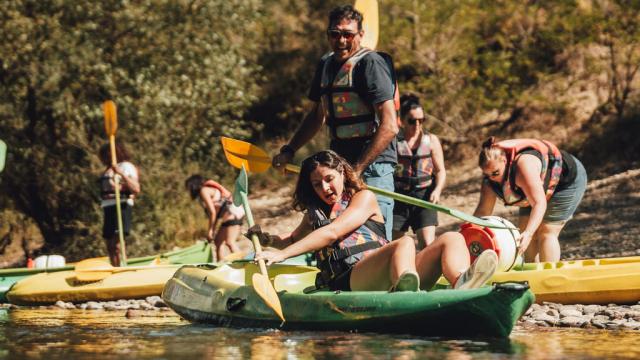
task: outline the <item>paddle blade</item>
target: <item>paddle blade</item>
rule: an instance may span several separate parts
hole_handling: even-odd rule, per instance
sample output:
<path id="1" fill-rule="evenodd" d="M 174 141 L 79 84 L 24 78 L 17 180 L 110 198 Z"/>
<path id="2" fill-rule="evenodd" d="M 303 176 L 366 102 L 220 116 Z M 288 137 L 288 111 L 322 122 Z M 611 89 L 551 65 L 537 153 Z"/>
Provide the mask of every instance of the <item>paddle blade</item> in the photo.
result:
<path id="1" fill-rule="evenodd" d="M 379 24 L 378 5 L 377 0 L 356 0 L 354 6 L 355 9 L 362 13 L 363 17 L 363 25 L 364 35 L 361 41 L 361 46 L 374 50 L 377 46 L 379 30 Z"/>
<path id="2" fill-rule="evenodd" d="M 235 139 L 225 137 L 221 137 L 221 141 L 224 152 L 228 162 L 233 166 L 237 168 L 241 168 L 243 164 L 247 171 L 255 173 L 260 173 L 268 170 L 271 166 L 271 157 L 262 149 L 247 142 Z"/>
<path id="3" fill-rule="evenodd" d="M 233 201 L 234 205 L 239 206 L 243 206 L 243 193 L 248 195 L 248 184 L 247 173 L 244 166 L 241 166 L 241 170 L 236 180 L 233 195 Z"/>
<path id="4" fill-rule="evenodd" d="M 282 310 L 281 304 L 277 294 L 273 286 L 269 280 L 267 276 L 259 273 L 254 273 L 252 277 L 252 283 L 254 288 L 257 293 L 265 302 L 278 316 L 283 322 L 285 321 Z"/>
<path id="5" fill-rule="evenodd" d="M 1 140 L 0 141 L 0 172 L 2 172 L 4 168 L 5 164 L 6 155 L 6 151 L 7 147 L 5 142 Z"/>
<path id="6" fill-rule="evenodd" d="M 103 103 L 103 108 L 104 116 L 105 124 L 104 122 L 106 134 L 109 136 L 114 136 L 116 133 L 118 125 L 117 122 L 117 111 L 115 103 L 110 100 L 108 100 Z"/>

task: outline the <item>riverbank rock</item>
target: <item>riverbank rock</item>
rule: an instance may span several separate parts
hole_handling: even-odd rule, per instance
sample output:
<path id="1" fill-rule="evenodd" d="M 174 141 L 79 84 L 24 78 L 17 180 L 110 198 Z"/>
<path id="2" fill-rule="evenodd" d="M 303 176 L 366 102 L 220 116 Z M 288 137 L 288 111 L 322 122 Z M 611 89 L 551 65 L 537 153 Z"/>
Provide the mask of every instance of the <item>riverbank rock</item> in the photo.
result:
<path id="1" fill-rule="evenodd" d="M 565 305 L 546 302 L 542 304 L 533 304 L 532 306 L 520 320 L 523 325 L 529 326 L 533 325 L 543 327 L 557 326 L 562 327 L 571 327 L 575 328 L 588 327 L 600 329 L 619 330 L 640 330 L 640 313 L 639 309 L 640 305 L 633 305 L 629 306 L 625 305 L 609 304 L 605 306 L 601 305 Z"/>

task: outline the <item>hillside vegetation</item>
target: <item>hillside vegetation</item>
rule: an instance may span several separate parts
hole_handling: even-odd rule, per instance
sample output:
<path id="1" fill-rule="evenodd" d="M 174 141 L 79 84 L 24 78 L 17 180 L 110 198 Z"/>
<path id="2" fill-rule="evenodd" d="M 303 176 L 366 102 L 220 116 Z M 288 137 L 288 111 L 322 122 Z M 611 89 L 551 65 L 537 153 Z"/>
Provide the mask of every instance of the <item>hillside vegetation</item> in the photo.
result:
<path id="1" fill-rule="evenodd" d="M 9 146 L 7 165 L 0 178 L 0 267 L 23 264 L 27 256 L 58 251 L 71 259 L 104 254 L 97 182 L 102 169 L 96 151 L 106 141 L 100 104 L 108 98 L 118 103 L 119 138 L 127 142 L 141 171 L 142 192 L 134 210 L 134 229 L 128 251 L 135 256 L 189 243 L 205 234 L 202 210 L 188 199 L 183 183 L 187 176 L 197 172 L 219 178 L 230 187 L 235 173 L 226 163 L 218 141 L 220 135 L 251 140 L 274 152 L 299 124 L 309 103 L 304 97 L 319 56 L 328 50 L 324 32 L 328 10 L 343 2 L 311 0 L 192 0 L 79 2 L 71 0 L 13 0 L 0 3 L 0 136 Z M 479 143 L 490 135 L 544 137 L 581 157 L 593 179 L 639 167 L 640 135 L 640 2 L 628 0 L 528 1 L 456 1 L 380 0 L 380 49 L 394 55 L 401 91 L 419 94 L 428 110 L 428 128 L 443 139 L 448 165 L 454 175 L 471 165 Z M 265 188 L 279 184 L 265 175 L 257 178 Z"/>

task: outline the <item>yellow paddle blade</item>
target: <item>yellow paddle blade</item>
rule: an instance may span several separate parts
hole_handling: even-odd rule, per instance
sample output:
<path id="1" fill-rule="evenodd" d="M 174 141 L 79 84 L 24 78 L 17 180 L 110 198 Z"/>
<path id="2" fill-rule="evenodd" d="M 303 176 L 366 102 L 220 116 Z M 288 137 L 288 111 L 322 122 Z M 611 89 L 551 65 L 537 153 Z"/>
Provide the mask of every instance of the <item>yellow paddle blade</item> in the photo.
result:
<path id="1" fill-rule="evenodd" d="M 104 121 L 106 134 L 109 136 L 114 136 L 116 133 L 118 125 L 117 120 L 117 111 L 115 103 L 110 100 L 108 100 L 103 103 Z"/>
<path id="2" fill-rule="evenodd" d="M 252 283 L 254 288 L 257 293 L 265 302 L 278 316 L 283 322 L 285 321 L 282 310 L 281 304 L 277 294 L 273 286 L 269 280 L 267 276 L 260 273 L 254 273 L 252 277 Z"/>
<path id="3" fill-rule="evenodd" d="M 237 168 L 242 168 L 243 165 L 248 172 L 259 173 L 266 171 L 271 167 L 271 157 L 262 149 L 247 142 L 235 139 L 225 137 L 221 137 L 221 141 L 226 158 L 231 165 Z"/>
<path id="4" fill-rule="evenodd" d="M 374 50 L 377 46 L 379 30 L 379 24 L 378 5 L 377 0 L 355 0 L 354 8 L 363 14 L 363 25 L 364 35 L 361 41 L 361 46 Z"/>

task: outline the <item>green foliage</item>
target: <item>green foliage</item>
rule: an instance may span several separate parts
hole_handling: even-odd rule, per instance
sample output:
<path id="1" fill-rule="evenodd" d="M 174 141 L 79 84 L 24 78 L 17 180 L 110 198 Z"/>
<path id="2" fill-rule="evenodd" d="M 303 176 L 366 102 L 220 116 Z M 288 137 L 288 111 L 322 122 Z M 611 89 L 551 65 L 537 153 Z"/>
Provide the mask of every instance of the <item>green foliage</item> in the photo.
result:
<path id="1" fill-rule="evenodd" d="M 119 126 L 118 138 L 127 142 L 141 171 L 142 192 L 134 210 L 134 231 L 129 248 L 133 254 L 149 253 L 174 244 L 183 245 L 201 235 L 206 222 L 200 208 L 188 198 L 183 183 L 187 176 L 196 172 L 215 177 L 231 187 L 236 174 L 225 162 L 217 136 L 221 135 L 253 140 L 272 152 L 295 130 L 309 107 L 306 96 L 317 61 L 329 49 L 324 32 L 329 10 L 345 1 L 294 0 L 161 0 L 80 2 L 73 0 L 5 0 L 0 3 L 0 137 L 7 142 L 9 153 L 0 184 L 0 214 L 10 210 L 26 215 L 38 226 L 49 249 L 67 249 L 67 255 L 81 257 L 104 252 L 100 237 L 101 217 L 96 179 L 104 169 L 95 153 L 105 140 L 101 102 L 112 98 L 118 106 Z M 569 62 L 583 56 L 587 75 L 604 73 L 608 100 L 599 105 L 589 130 L 616 125 L 603 118 L 612 113 L 622 124 L 637 121 L 640 23 L 640 2 L 629 0 L 481 1 L 380 0 L 380 36 L 378 47 L 394 56 L 402 92 L 419 93 L 448 150 L 461 143 L 472 149 L 488 134 L 504 137 L 535 129 L 543 132 L 556 123 L 571 123 L 572 109 L 551 90 L 540 91 L 546 83 L 565 77 L 565 83 L 578 81 Z M 282 180 L 267 174 L 252 178 L 253 185 L 280 186 Z M 297 156 L 325 146 L 327 137 L 320 135 Z M 547 115 L 537 123 L 521 120 L 536 110 Z M 593 144 L 611 143 L 590 138 Z M 634 150 L 634 139 L 625 139 Z M 447 159 L 457 156 L 449 151 Z"/>
<path id="2" fill-rule="evenodd" d="M 2 89 L 0 93 L 0 133 L 9 146 L 11 161 L 3 176 L 1 193 L 10 194 L 16 209 L 32 217 L 42 232 L 50 249 L 78 243 L 74 251 L 89 255 L 102 246 L 99 237 L 101 220 L 96 180 L 103 168 L 96 156 L 97 148 L 105 141 L 101 105 L 102 100 L 113 99 L 118 106 L 119 130 L 117 137 L 127 141 L 142 175 L 142 195 L 135 210 L 135 222 L 144 228 L 136 232 L 133 242 L 150 239 L 156 245 L 173 238 L 182 224 L 189 224 L 179 210 L 186 205 L 187 197 L 182 184 L 187 175 L 185 169 L 223 175 L 229 170 L 223 161 L 217 135 L 247 137 L 260 127 L 243 119 L 244 110 L 257 100 L 256 73 L 261 69 L 254 61 L 257 21 L 260 17 L 260 2 L 243 0 L 161 1 L 119 1 L 81 2 L 70 0 L 15 0 L 0 2 L 0 49 Z"/>

